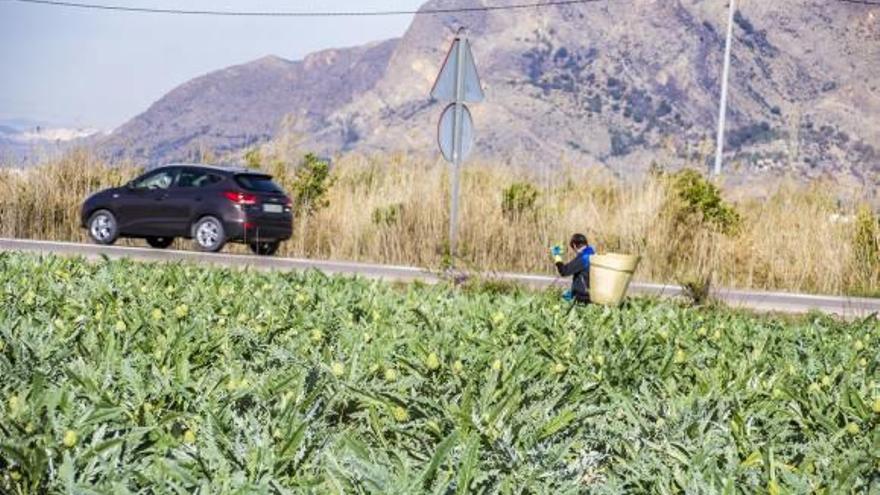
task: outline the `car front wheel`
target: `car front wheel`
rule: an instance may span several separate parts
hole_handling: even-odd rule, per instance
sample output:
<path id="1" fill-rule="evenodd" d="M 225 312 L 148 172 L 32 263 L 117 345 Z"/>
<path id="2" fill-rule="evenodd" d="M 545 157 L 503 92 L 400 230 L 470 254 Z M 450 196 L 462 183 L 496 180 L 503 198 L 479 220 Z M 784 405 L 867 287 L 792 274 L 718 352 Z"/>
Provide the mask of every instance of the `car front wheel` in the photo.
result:
<path id="1" fill-rule="evenodd" d="M 199 220 L 193 227 L 193 236 L 197 248 L 202 251 L 207 252 L 217 252 L 221 250 L 226 242 L 225 230 L 221 222 L 216 218 L 212 216 L 207 216 Z"/>
<path id="2" fill-rule="evenodd" d="M 96 244 L 107 245 L 111 245 L 118 239 L 118 227 L 116 219 L 112 212 L 105 210 L 98 210 L 91 215 L 88 222 L 88 231 L 90 236 Z"/>
<path id="3" fill-rule="evenodd" d="M 174 241 L 174 237 L 146 237 L 147 244 L 153 248 L 160 249 L 164 249 L 170 246 Z"/>
<path id="4" fill-rule="evenodd" d="M 251 242 L 249 246 L 252 252 L 258 255 L 266 256 L 270 256 L 275 254 L 279 248 L 280 244 L 280 241 L 272 241 L 270 242 Z"/>

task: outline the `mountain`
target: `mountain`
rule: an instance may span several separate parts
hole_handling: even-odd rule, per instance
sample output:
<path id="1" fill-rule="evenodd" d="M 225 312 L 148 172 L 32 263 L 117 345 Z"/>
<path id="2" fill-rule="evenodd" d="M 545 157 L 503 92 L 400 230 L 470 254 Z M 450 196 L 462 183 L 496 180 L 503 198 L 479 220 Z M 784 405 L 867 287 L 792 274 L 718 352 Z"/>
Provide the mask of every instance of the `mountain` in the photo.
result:
<path id="1" fill-rule="evenodd" d="M 227 152 L 272 138 L 287 115 L 286 128 L 304 136 L 308 146 L 327 154 L 352 150 L 435 152 L 436 122 L 444 104 L 427 97 L 455 31 L 466 26 L 485 88 L 486 102 L 471 107 L 477 126 L 476 156 L 538 166 L 566 163 L 605 167 L 622 177 L 644 172 L 653 164 L 708 163 L 714 140 L 727 9 L 725 3 L 690 0 L 609 0 L 582 4 L 519 10 L 417 16 L 403 38 L 365 47 L 321 52 L 296 63 L 273 57 L 208 74 L 177 88 L 108 138 L 107 147 L 113 155 L 160 161 L 183 157 L 197 146 Z M 867 62 L 880 60 L 880 8 L 826 0 L 776 0 L 747 3 L 736 14 L 726 146 L 731 175 L 746 180 L 770 174 L 793 174 L 803 178 L 830 177 L 858 184 L 880 184 L 880 112 L 880 65 Z M 431 0 L 422 9 L 474 6 L 476 0 Z"/>
<path id="2" fill-rule="evenodd" d="M 123 157 L 152 162 L 185 157 L 206 149 L 218 152 L 240 149 L 270 139 L 285 119 L 292 125 L 308 129 L 319 128 L 328 114 L 340 108 L 371 88 L 382 75 L 398 40 L 390 40 L 357 48 L 328 50 L 313 54 L 300 61 L 289 61 L 276 56 L 268 56 L 252 62 L 217 71 L 190 81 L 173 90 L 154 104 L 145 112 L 117 129 L 102 145 L 115 158 Z"/>
<path id="3" fill-rule="evenodd" d="M 20 118 L 13 119 L 0 119 L 0 165 L 25 165 L 37 162 L 62 151 L 75 143 L 80 143 L 99 135 L 100 131 L 90 128 L 66 126 L 51 123 Z"/>

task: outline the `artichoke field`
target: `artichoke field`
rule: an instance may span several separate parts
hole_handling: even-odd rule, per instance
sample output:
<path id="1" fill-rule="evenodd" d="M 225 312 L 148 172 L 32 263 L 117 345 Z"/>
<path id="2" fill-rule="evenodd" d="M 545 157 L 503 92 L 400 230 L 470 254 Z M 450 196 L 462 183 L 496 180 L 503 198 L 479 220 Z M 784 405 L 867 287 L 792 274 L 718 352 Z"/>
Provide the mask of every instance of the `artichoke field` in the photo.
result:
<path id="1" fill-rule="evenodd" d="M 718 308 L 700 310 L 640 299 L 617 309 L 563 306 L 553 294 L 415 285 L 403 286 L 312 273 L 263 273 L 172 264 L 98 261 L 1 253 L 0 272 L 0 493 L 556 493 L 880 493 L 880 363 L 877 352 L 880 330 L 876 319 L 845 323 L 817 315 L 796 319 L 751 315 Z"/>

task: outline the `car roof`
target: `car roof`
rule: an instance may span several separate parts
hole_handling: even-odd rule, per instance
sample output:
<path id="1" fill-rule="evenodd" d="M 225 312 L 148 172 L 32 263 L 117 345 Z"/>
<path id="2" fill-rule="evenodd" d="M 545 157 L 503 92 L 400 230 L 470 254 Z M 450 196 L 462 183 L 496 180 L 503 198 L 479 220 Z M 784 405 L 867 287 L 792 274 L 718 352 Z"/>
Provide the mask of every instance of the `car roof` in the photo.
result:
<path id="1" fill-rule="evenodd" d="M 170 163 L 156 166 L 149 169 L 150 172 L 166 168 L 177 167 L 197 168 L 221 173 L 234 174 L 248 173 L 253 174 L 271 176 L 271 174 L 258 170 L 251 169 L 238 165 L 215 165 L 203 164 L 181 163 Z"/>

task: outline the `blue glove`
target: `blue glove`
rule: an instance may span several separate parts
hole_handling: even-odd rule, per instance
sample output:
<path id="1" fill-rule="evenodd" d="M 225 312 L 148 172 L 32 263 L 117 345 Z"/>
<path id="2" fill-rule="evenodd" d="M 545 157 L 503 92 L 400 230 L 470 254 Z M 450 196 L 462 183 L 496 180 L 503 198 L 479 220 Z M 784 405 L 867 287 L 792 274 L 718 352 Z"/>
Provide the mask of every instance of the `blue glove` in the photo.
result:
<path id="1" fill-rule="evenodd" d="M 554 245 L 550 251 L 553 257 L 554 263 L 563 263 L 564 261 L 562 255 L 564 251 L 561 245 Z"/>
<path id="2" fill-rule="evenodd" d="M 568 290 L 563 293 L 562 298 L 567 302 L 572 302 L 573 300 L 573 295 L 571 291 L 572 290 Z"/>

